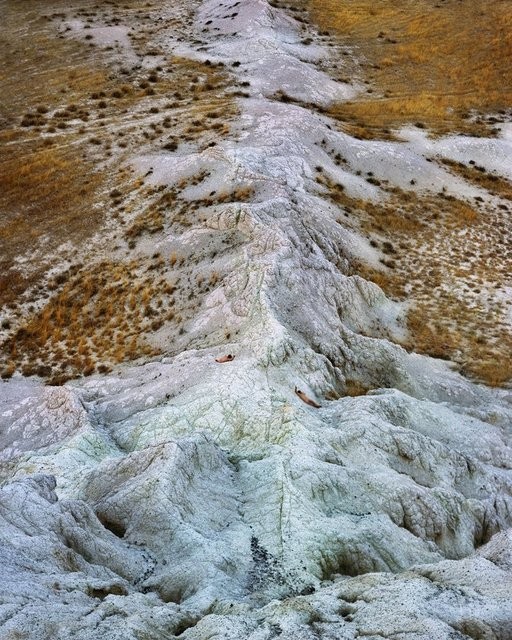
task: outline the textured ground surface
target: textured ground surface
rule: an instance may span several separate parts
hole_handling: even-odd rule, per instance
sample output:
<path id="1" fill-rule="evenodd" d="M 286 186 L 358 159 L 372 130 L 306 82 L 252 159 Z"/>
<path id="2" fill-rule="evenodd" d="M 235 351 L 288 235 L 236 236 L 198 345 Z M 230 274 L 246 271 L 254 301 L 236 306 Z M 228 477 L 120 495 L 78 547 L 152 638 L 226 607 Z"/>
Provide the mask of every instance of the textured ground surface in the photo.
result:
<path id="1" fill-rule="evenodd" d="M 362 140 L 339 130 L 322 109 L 358 95 L 360 82 L 338 82 L 319 67 L 330 55 L 315 29 L 296 19 L 295 12 L 260 1 L 211 2 L 114 7 L 56 11 L 49 24 L 76 45 L 86 43 L 110 56 L 115 78 L 121 65 L 154 69 L 160 85 L 163 69 L 173 68 L 174 80 L 126 105 L 126 123 L 113 116 L 106 129 L 110 134 L 126 124 L 126 146 L 103 148 L 102 168 L 125 177 L 104 187 L 102 228 L 78 250 L 61 245 L 70 266 L 80 257 L 85 265 L 55 284 L 55 299 L 28 298 L 8 308 L 6 380 L 0 382 L 0 634 L 2 640 L 286 639 L 511 640 L 512 631 L 512 399 L 510 389 L 486 387 L 463 377 L 464 343 L 455 361 L 435 360 L 402 348 L 411 341 L 407 301 L 387 297 L 379 286 L 358 274 L 386 270 L 385 223 L 377 245 L 364 215 L 386 211 L 399 189 L 419 198 L 442 197 L 479 204 L 478 214 L 506 212 L 507 200 L 440 161 L 477 162 L 505 182 L 512 177 L 510 125 L 504 124 L 495 138 L 428 138 L 424 130 L 404 129 L 399 140 Z M 67 380 L 80 372 L 92 374 L 57 387 L 18 372 L 32 357 L 51 368 L 39 377 L 55 376 L 65 350 L 76 349 L 75 361 L 60 368 Z M 227 129 L 204 127 L 207 109 L 196 96 L 195 85 L 211 83 Z M 499 318 L 509 337 L 506 278 L 496 276 L 498 287 L 481 289 L 504 299 Z M 497 346 L 497 368 L 507 370 L 506 352 Z M 317 409 L 300 400 L 296 387 L 321 406 Z M 167 128 L 160 110 L 172 99 Z M 222 364 L 214 360 L 229 353 L 235 358 Z M 23 326 L 27 312 L 36 319 Z M 112 327 L 104 320 L 119 315 Z M 59 135 L 42 129 L 35 135 Z"/>

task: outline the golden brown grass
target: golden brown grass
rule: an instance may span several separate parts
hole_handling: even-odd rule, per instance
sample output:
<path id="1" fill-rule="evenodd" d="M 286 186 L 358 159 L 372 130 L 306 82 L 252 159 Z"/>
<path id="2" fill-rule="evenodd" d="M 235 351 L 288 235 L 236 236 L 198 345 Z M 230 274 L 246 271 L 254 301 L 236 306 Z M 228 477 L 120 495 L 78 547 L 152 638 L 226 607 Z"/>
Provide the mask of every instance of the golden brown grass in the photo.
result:
<path id="1" fill-rule="evenodd" d="M 408 0 L 373 2 L 369 0 L 306 0 L 310 17 L 322 29 L 336 36 L 340 56 L 335 74 L 339 80 L 356 73 L 369 89 L 351 102 L 334 105 L 327 111 L 338 120 L 342 129 L 354 137 L 392 139 L 394 130 L 405 124 L 415 124 L 435 135 L 455 131 L 472 135 L 494 135 L 496 126 L 510 110 L 512 98 L 512 0 L 483 4 L 477 0 L 458 1 Z M 512 339 L 504 294 L 512 267 L 512 251 L 507 239 L 512 229 L 508 208 L 502 203 L 498 209 L 457 199 L 446 194 L 420 195 L 379 185 L 391 195 L 388 203 L 377 205 L 347 197 L 342 188 L 322 176 L 316 178 L 336 205 L 345 209 L 346 223 L 351 221 L 363 231 L 380 254 L 380 266 L 354 263 L 354 271 L 379 285 L 390 297 L 410 303 L 406 321 L 409 332 L 406 348 L 459 363 L 462 373 L 492 385 L 504 385 L 512 376 L 509 363 Z M 450 161 L 440 161 L 452 172 L 506 200 L 511 200 L 511 182 L 485 171 L 475 163 L 465 165 Z M 359 61 L 357 67 L 343 47 L 348 45 Z"/>
<path id="2" fill-rule="evenodd" d="M 0 113 L 8 123 L 19 122 L 20 117 L 28 110 L 37 108 L 39 106 L 50 109 L 79 100 L 92 91 L 98 91 L 104 88 L 108 81 L 108 70 L 92 54 L 88 47 L 74 40 L 57 38 L 49 21 L 44 15 L 45 9 L 50 9 L 32 0 L 25 1 L 23 7 L 15 0 L 6 0 L 0 32 L 0 49 L 2 53 L 2 64 L 0 70 L 0 87 L 2 94 Z"/>
<path id="3" fill-rule="evenodd" d="M 508 180 L 500 176 L 488 172 L 482 167 L 473 162 L 472 164 L 466 164 L 447 159 L 443 159 L 439 161 L 454 173 L 460 176 L 479 187 L 484 188 L 492 194 L 504 199 L 512 201 L 512 183 Z"/>
<path id="4" fill-rule="evenodd" d="M 144 188 L 144 179 L 134 180 L 129 170 L 121 170 L 122 161 L 148 144 L 174 152 L 183 141 L 204 148 L 228 133 L 231 119 L 238 113 L 228 71 L 218 65 L 172 56 L 153 68 L 124 68 L 112 75 L 111 56 L 89 43 L 57 36 L 61 13 L 70 19 L 93 15 L 101 22 L 112 8 L 84 0 L 74 6 L 61 0 L 49 2 L 5 0 L 0 31 L 0 91 L 0 304 L 11 305 L 9 320 L 2 330 L 10 332 L 1 346 L 0 357 L 6 377 L 17 369 L 28 375 L 36 373 L 57 382 L 151 352 L 144 338 L 168 321 L 180 325 L 182 318 L 169 301 L 174 287 L 162 281 L 163 263 L 146 258 L 142 264 L 105 262 L 98 266 L 91 235 L 115 224 L 130 249 L 139 235 L 161 232 L 169 220 L 188 226 L 189 204 L 181 200 L 179 211 L 174 211 L 175 193 Z M 115 9 L 117 18 L 134 21 L 134 49 L 151 56 L 152 37 L 166 25 L 133 14 L 141 9 L 136 0 L 128 0 Z M 64 259 L 80 260 L 84 266 L 49 285 L 54 297 L 45 302 L 48 269 L 57 266 Z M 64 243 L 72 247 L 59 257 L 56 250 Z M 16 266 L 19 257 L 28 258 L 27 266 Z M 122 249 L 124 240 L 111 240 Z M 197 294 L 213 284 L 211 278 Z M 144 10 L 149 15 L 153 10 L 148 3 Z"/>
<path id="5" fill-rule="evenodd" d="M 512 0 L 482 4 L 479 0 L 434 2 L 430 0 L 384 0 L 377 2 L 366 0 L 309 0 L 310 15 L 319 26 L 339 35 L 344 43 L 355 48 L 356 55 L 365 56 L 367 77 L 375 91 L 350 103 L 337 105 L 331 112 L 340 119 L 357 124 L 375 136 L 387 129 L 410 123 L 419 122 L 438 133 L 454 130 L 473 133 L 485 132 L 484 123 L 476 124 L 468 121 L 467 116 L 470 110 L 487 113 L 509 108 L 512 103 L 512 66 L 508 63 L 512 56 Z"/>
<path id="6" fill-rule="evenodd" d="M 0 86 L 2 93 L 0 143 L 2 150 L 0 165 L 1 256 L 4 275 L 25 246 L 34 246 L 38 238 L 45 236 L 50 253 L 62 239 L 81 242 L 96 229 L 104 217 L 104 211 L 93 206 L 95 198 L 100 200 L 99 187 L 117 177 L 115 168 L 101 178 L 93 170 L 95 162 L 108 156 L 113 137 L 103 125 L 105 119 L 120 117 L 126 108 L 148 112 L 148 101 L 156 102 L 155 113 L 163 112 L 162 121 L 152 129 L 148 137 L 171 133 L 178 141 L 185 131 L 188 141 L 199 139 L 205 132 L 205 113 L 218 111 L 222 116 L 222 131 L 215 130 L 216 137 L 226 132 L 227 122 L 237 111 L 234 99 L 226 94 L 229 83 L 229 76 L 222 68 L 179 57 L 170 57 L 165 70 L 144 72 L 143 77 L 128 73 L 120 79 L 110 77 L 107 68 L 87 45 L 73 40 L 56 38 L 55 26 L 42 14 L 51 9 L 29 0 L 24 5 L 8 0 L 6 16 L 0 31 L 0 51 L 2 55 Z M 144 141 L 139 124 L 134 135 L 122 135 L 120 142 L 129 149 Z M 168 105 L 162 109 L 162 103 L 171 95 L 173 99 L 172 108 L 186 111 L 175 121 Z M 53 7 L 69 8 L 61 2 L 54 2 Z M 41 134 L 51 130 L 52 138 L 43 138 Z M 21 281 L 13 275 L 11 282 Z"/>
<path id="7" fill-rule="evenodd" d="M 57 38 L 55 26 L 43 13 L 65 4 L 57 1 L 50 6 L 28 0 L 22 5 L 8 0 L 4 19 L 0 28 L 0 50 L 2 57 L 0 84 L 2 94 L 0 142 L 0 263 L 2 274 L 0 281 L 0 304 L 15 304 L 23 293 L 41 281 L 45 271 L 55 262 L 55 251 L 64 241 L 79 247 L 99 229 L 108 217 L 109 210 L 100 204 L 110 183 L 118 181 L 117 171 L 99 173 L 95 168 L 96 161 L 106 159 L 109 138 L 100 117 L 125 108 L 137 97 L 130 87 L 109 76 L 108 69 L 89 47 L 77 41 Z M 28 268 L 21 269 L 15 266 L 16 259 L 27 253 L 30 247 Z M 105 108 L 100 103 L 100 96 L 105 96 L 107 104 Z M 91 138 L 96 143 L 91 154 Z"/>
<path id="8" fill-rule="evenodd" d="M 15 268 L 9 280 L 8 274 L 16 257 L 23 254 L 29 245 L 36 250 L 39 238 L 46 237 L 48 250 L 54 250 L 57 245 L 70 239 L 78 241 L 91 235 L 102 221 L 103 212 L 92 207 L 92 198 L 102 179 L 88 162 L 77 162 L 76 150 L 69 147 L 49 148 L 37 143 L 26 143 L 21 149 L 17 146 L 5 149 L 0 162 L 0 252 L 4 275 L 11 284 L 7 288 L 0 287 L 0 302 L 5 303 L 15 298 L 27 284 L 23 277 L 17 277 Z"/>
<path id="9" fill-rule="evenodd" d="M 51 256 L 59 244 L 68 240 L 81 242 L 95 232 L 102 220 L 102 212 L 92 206 L 95 194 L 102 181 L 87 158 L 82 157 L 85 148 L 71 131 L 55 127 L 56 136 L 53 141 L 41 137 L 42 128 L 63 121 L 51 117 L 49 111 L 59 106 L 70 107 L 69 118 L 78 117 L 78 105 L 92 88 L 103 88 L 107 80 L 106 69 L 94 62 L 86 63 L 89 53 L 82 44 L 53 37 L 47 18 L 41 17 L 43 6 L 30 1 L 23 6 L 8 0 L 0 29 L 0 51 L 2 58 L 0 77 L 1 104 L 0 110 L 0 266 L 2 273 L 0 280 L 0 304 L 13 304 L 23 292 L 37 282 L 48 265 L 44 258 L 39 262 L 31 258 L 28 270 L 14 267 L 14 260 L 26 252 L 29 246 L 33 253 L 40 248 L 39 240 L 44 237 L 46 255 Z"/>
<path id="10" fill-rule="evenodd" d="M 467 299 L 453 294 L 445 294 L 443 300 L 433 308 L 432 302 L 423 302 L 413 307 L 407 315 L 407 325 L 412 337 L 404 346 L 435 357 L 454 360 L 459 363 L 461 373 L 491 386 L 500 386 L 512 380 L 512 364 L 509 357 L 512 347 L 512 335 L 509 327 L 500 325 L 499 309 L 485 314 L 481 309 L 468 306 Z"/>
<path id="11" fill-rule="evenodd" d="M 3 345 L 7 368 L 18 368 L 27 375 L 34 374 L 52 377 L 52 382 L 62 382 L 71 377 L 90 374 L 96 370 L 107 370 L 111 364 L 155 353 L 144 340 L 144 334 L 160 327 L 172 306 L 171 295 L 174 289 L 161 274 L 163 264 L 156 265 L 156 275 L 143 275 L 139 273 L 143 265 L 134 261 L 127 263 L 114 263 L 105 261 L 83 270 L 72 269 L 64 275 L 67 280 L 61 290 L 51 298 L 41 311 L 35 314 Z"/>
<path id="12" fill-rule="evenodd" d="M 379 204 L 353 199 L 336 189 L 332 194 L 336 202 L 350 212 L 350 217 L 368 237 L 381 256 L 379 267 L 357 262 L 353 264 L 354 272 L 380 286 L 392 298 L 409 303 L 406 320 L 409 336 L 403 344 L 407 349 L 456 362 L 464 374 L 493 386 L 505 384 L 512 376 L 509 355 L 512 349 L 512 334 L 507 319 L 507 303 L 499 292 L 508 284 L 512 261 L 512 251 L 507 239 L 511 229 L 511 222 L 505 210 L 490 208 L 480 210 L 466 202 L 443 195 L 418 195 L 393 189 L 388 202 Z"/>
<path id="13" fill-rule="evenodd" d="M 156 205 L 152 205 L 145 211 L 139 215 L 126 231 L 125 234 L 126 238 L 136 238 L 145 233 L 152 234 L 158 233 L 164 229 L 165 215 L 164 210 Z"/>

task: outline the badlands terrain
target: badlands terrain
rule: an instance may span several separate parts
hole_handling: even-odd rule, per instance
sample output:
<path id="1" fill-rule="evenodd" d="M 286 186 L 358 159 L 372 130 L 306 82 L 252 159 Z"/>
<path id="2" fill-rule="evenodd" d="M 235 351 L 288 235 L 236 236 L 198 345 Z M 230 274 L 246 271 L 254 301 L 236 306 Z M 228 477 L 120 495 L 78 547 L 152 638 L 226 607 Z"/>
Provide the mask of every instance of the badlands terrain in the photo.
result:
<path id="1" fill-rule="evenodd" d="M 512 242 L 512 1 L 442 0 L 104 0 L 0 0 L 0 378 L 0 640 L 383 640 L 512 640 Z"/>

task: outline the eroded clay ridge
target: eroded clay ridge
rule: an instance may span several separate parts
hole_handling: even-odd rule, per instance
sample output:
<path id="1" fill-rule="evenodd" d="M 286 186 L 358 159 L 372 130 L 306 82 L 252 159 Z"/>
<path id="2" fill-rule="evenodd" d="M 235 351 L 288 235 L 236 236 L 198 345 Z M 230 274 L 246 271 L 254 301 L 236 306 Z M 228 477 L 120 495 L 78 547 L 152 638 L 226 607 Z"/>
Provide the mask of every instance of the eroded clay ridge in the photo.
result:
<path id="1" fill-rule="evenodd" d="M 358 140 L 339 130 L 321 110 L 328 104 L 356 96 L 361 85 L 338 82 L 318 67 L 330 54 L 314 32 L 288 10 L 248 0 L 181 5 L 162 3 L 155 18 L 185 20 L 179 30 L 172 22 L 158 34 L 158 56 L 174 55 L 228 67 L 244 86 L 232 132 L 209 146 L 201 140 L 165 150 L 158 135 L 125 161 L 149 188 L 166 192 L 180 186 L 180 208 L 189 225 L 164 226 L 135 245 L 135 259 L 148 260 L 157 250 L 166 262 L 177 251 L 197 257 L 196 267 L 181 278 L 205 276 L 213 259 L 218 277 L 186 313 L 182 333 L 162 327 L 155 341 L 160 354 L 56 387 L 16 375 L 1 384 L 1 523 L 0 638 L 158 639 L 163 638 L 339 639 L 403 637 L 417 640 L 512 637 L 512 592 L 510 392 L 471 383 L 446 362 L 408 352 L 396 344 L 406 337 L 405 306 L 356 273 L 360 262 L 378 265 L 379 253 L 351 218 L 351 206 L 330 196 L 337 186 L 350 200 L 385 201 L 382 182 L 403 190 L 411 188 L 461 198 L 480 198 L 488 207 L 498 207 L 500 198 L 427 160 L 433 150 L 449 159 L 477 152 L 481 162 L 510 177 L 508 130 L 495 139 L 460 138 L 431 140 L 416 131 L 403 141 Z M 92 27 L 93 38 L 135 28 L 137 15 L 130 24 Z M 79 38 L 84 26 L 79 21 L 62 25 Z"/>

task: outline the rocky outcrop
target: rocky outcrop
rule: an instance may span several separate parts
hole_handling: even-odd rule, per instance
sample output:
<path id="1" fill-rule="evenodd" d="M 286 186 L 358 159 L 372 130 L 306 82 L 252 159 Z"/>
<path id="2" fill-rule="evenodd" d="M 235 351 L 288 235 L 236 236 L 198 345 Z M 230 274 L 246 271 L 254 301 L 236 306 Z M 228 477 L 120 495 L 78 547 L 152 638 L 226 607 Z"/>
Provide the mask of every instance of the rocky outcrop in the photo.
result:
<path id="1" fill-rule="evenodd" d="M 173 502 L 160 498 L 156 513 L 146 504 L 144 524 L 140 510 L 137 534 L 107 516 L 105 506 L 99 508 L 99 520 L 89 505 L 80 500 L 56 500 L 54 479 L 49 476 L 38 475 L 11 483 L 1 489 L 2 573 L 0 615 L 1 637 L 106 639 L 175 636 L 198 639 L 210 637 L 239 638 L 354 638 L 364 635 L 382 639 L 405 633 L 416 639 L 491 638 L 504 639 L 511 638 L 510 595 L 512 586 L 510 534 L 500 532 L 474 554 L 460 560 L 446 560 L 414 566 L 401 573 L 373 572 L 351 577 L 334 574 L 318 583 L 289 591 L 293 578 L 291 568 L 267 551 L 254 535 L 246 548 L 244 530 L 236 521 L 238 513 L 223 495 L 221 505 L 204 502 L 223 485 L 196 493 L 193 488 L 181 514 L 171 509 L 161 518 L 162 506 Z M 345 556 L 355 561 L 368 553 L 362 545 L 345 547 Z M 219 519 L 201 532 L 204 513 L 216 513 Z M 366 535 L 367 546 L 383 550 L 388 544 Z M 122 513 L 121 519 L 133 518 L 133 504 L 142 505 L 137 497 Z M 194 494 L 204 499 L 199 513 L 193 511 Z M 189 453 L 197 455 L 197 443 L 189 444 Z M 333 547 L 324 540 L 326 554 L 333 553 Z M 162 524 L 162 536 L 155 535 L 156 524 Z M 228 521 L 222 519 L 226 505 L 229 509 Z M 198 599 L 194 590 L 203 587 L 202 597 Z M 220 533 L 232 525 L 230 535 Z M 169 545 L 169 531 L 176 531 Z M 387 530 L 381 530 L 381 539 L 386 537 Z"/>

